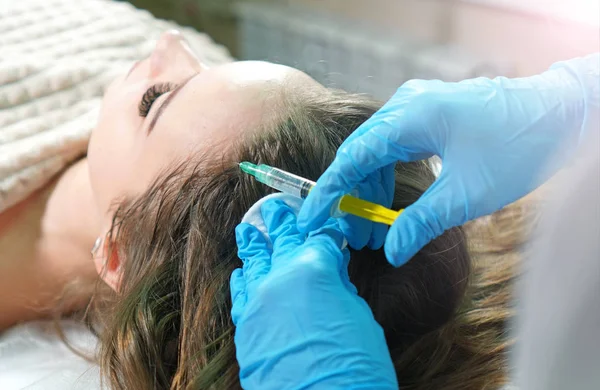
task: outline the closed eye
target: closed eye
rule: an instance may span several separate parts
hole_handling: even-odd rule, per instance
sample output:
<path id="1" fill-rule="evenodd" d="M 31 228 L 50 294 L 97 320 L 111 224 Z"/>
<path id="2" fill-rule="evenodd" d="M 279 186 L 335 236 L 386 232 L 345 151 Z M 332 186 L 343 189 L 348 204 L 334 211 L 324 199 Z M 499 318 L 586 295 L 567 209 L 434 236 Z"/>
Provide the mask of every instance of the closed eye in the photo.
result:
<path id="1" fill-rule="evenodd" d="M 173 90 L 178 86 L 173 83 L 158 83 L 148 88 L 142 97 L 140 102 L 138 106 L 138 112 L 141 117 L 147 117 L 153 104 L 160 96 Z"/>

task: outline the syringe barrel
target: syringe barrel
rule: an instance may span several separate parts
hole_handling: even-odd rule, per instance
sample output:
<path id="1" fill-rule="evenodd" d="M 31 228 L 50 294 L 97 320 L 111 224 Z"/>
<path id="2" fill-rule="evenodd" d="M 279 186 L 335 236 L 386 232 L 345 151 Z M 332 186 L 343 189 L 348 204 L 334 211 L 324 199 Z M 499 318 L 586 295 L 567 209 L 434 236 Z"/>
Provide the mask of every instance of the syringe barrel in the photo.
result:
<path id="1" fill-rule="evenodd" d="M 262 165 L 258 166 L 262 174 L 254 176 L 261 182 L 279 191 L 304 199 L 305 199 L 310 191 L 315 185 L 316 183 L 312 181 L 282 170 L 266 165 Z M 340 209 L 340 207 L 342 196 L 332 205 L 330 212 L 330 216 L 337 218 L 343 217 L 347 214 Z M 353 190 L 353 195 L 357 196 L 358 192 Z"/>
<path id="2" fill-rule="evenodd" d="M 258 179 L 265 184 L 282 192 L 286 193 L 305 199 L 312 188 L 314 187 L 315 183 L 311 181 L 273 167 L 268 167 L 268 170 L 264 171 L 264 175 Z"/>

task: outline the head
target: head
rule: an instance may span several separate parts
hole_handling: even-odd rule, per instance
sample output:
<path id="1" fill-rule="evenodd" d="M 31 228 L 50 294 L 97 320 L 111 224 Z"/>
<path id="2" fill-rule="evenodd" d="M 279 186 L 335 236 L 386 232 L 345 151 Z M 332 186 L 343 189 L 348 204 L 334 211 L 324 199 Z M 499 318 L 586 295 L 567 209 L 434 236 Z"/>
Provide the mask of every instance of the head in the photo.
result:
<path id="1" fill-rule="evenodd" d="M 200 62 L 177 31 L 168 31 L 162 35 L 150 57 L 135 63 L 128 73 L 114 81 L 105 93 L 99 122 L 92 135 L 88 150 L 90 177 L 99 213 L 103 217 L 104 237 L 110 228 L 114 214 L 113 206 L 122 199 L 141 195 L 159 175 L 179 163 L 202 162 L 214 162 L 232 155 L 232 151 L 242 137 L 247 137 L 280 119 L 284 110 L 279 108 L 286 95 L 317 94 L 326 89 L 305 74 L 293 68 L 262 62 L 237 62 L 211 68 Z M 105 279 L 113 288 L 117 288 L 116 281 L 109 272 Z M 104 263 L 96 262 L 99 270 Z"/>
<path id="2" fill-rule="evenodd" d="M 151 57 L 139 63 L 128 76 L 116 81 L 106 94 L 101 120 L 89 146 L 90 174 L 100 210 L 106 221 L 104 249 L 96 264 L 101 276 L 116 292 L 102 306 L 101 364 L 113 388 L 239 388 L 228 281 L 231 272 L 242 264 L 237 257 L 234 230 L 249 206 L 272 191 L 241 172 L 236 164 L 241 161 L 269 164 L 316 181 L 332 161 L 341 142 L 378 109 L 381 104 L 367 97 L 326 89 L 298 70 L 266 63 L 236 63 L 208 69 L 199 63 L 177 35 L 164 35 Z M 427 383 L 452 384 L 449 367 L 459 364 L 452 352 L 454 319 L 465 297 L 471 266 L 461 229 L 451 229 L 425 247 L 402 268 L 395 269 L 386 262 L 383 250 L 353 250 L 348 273 L 384 330 L 402 385 L 418 387 Z M 403 208 L 417 200 L 435 178 L 426 162 L 397 164 L 394 208 Z M 157 97 L 149 110 L 138 104 L 147 88 L 156 82 L 186 85 Z M 455 388 L 465 384 L 463 377 Z"/>

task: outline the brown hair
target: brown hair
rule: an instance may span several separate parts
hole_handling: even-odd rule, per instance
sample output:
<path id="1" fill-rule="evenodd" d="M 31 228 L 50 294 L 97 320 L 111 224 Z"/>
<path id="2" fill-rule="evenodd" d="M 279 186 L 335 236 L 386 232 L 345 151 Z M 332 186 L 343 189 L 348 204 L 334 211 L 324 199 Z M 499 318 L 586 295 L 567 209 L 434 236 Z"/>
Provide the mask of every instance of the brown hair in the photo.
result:
<path id="1" fill-rule="evenodd" d="M 123 266 L 120 292 L 106 298 L 98 319 L 101 323 L 100 364 L 113 389 L 222 389 L 239 388 L 238 369 L 235 357 L 234 330 L 230 316 L 229 276 L 241 263 L 236 254 L 234 229 L 249 206 L 272 191 L 238 171 L 237 162 L 246 161 L 269 164 L 314 180 L 327 168 L 343 140 L 380 107 L 380 103 L 360 95 L 331 91 L 325 94 L 297 100 L 277 124 L 235 144 L 229 157 L 220 161 L 209 161 L 199 156 L 197 161 L 179 165 L 163 175 L 140 198 L 122 200 L 117 207 L 111 232 L 112 250 L 117 250 Z M 453 228 L 431 242 L 402 268 L 393 268 L 386 262 L 383 250 L 352 251 L 349 273 L 361 296 L 368 302 L 385 333 L 402 389 L 469 389 L 492 388 L 504 382 L 506 338 L 505 323 L 510 315 L 508 290 L 513 273 L 512 261 L 491 267 L 472 264 L 461 228 Z M 435 179 L 426 162 L 397 164 L 394 209 L 403 208 L 414 202 Z"/>

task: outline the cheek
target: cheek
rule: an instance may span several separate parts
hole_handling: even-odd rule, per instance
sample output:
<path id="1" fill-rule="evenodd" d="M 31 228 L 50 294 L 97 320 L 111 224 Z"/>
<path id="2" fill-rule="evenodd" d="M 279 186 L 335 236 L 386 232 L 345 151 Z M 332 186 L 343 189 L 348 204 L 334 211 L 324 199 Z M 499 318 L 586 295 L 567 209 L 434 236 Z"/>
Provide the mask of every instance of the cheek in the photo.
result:
<path id="1" fill-rule="evenodd" d="M 91 183 L 98 204 L 106 211 L 112 201 L 122 194 L 130 176 L 130 168 L 135 157 L 138 141 L 136 137 L 136 119 L 139 123 L 136 112 L 130 112 L 134 103 L 112 95 L 109 90 L 105 96 L 98 124 L 92 133 L 88 149 L 88 159 Z"/>
<path id="2" fill-rule="evenodd" d="M 100 121 L 98 126 L 93 132 L 88 149 L 88 160 L 90 177 L 90 181 L 97 201 L 104 211 L 107 211 L 110 204 L 118 195 L 119 189 L 125 181 L 125 170 L 129 164 L 126 160 L 125 146 L 111 134 L 114 127 L 107 123 Z"/>

